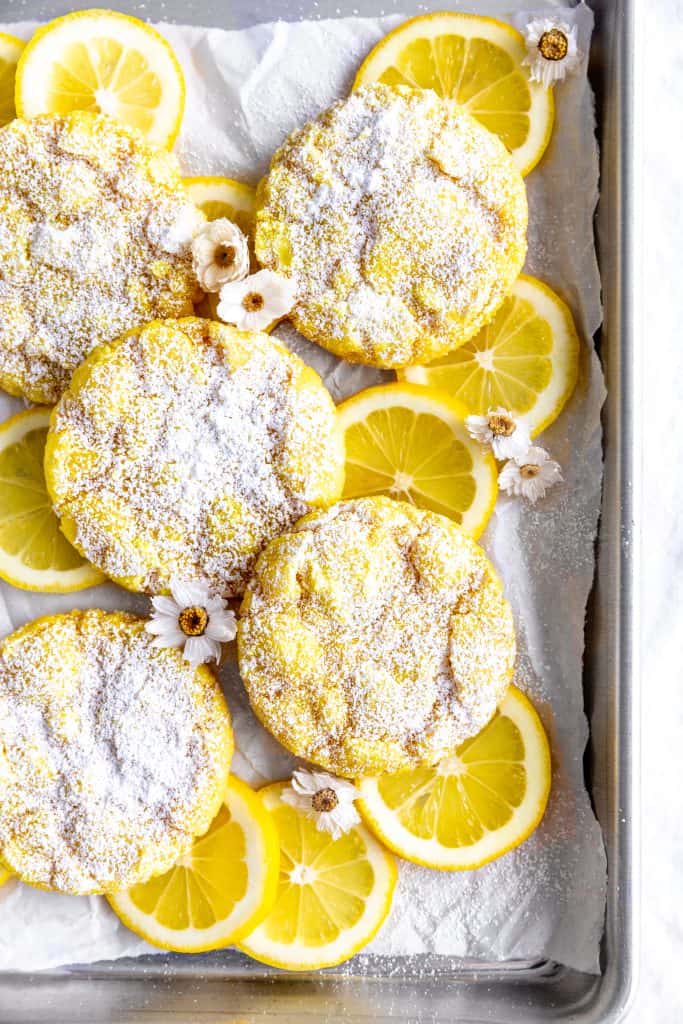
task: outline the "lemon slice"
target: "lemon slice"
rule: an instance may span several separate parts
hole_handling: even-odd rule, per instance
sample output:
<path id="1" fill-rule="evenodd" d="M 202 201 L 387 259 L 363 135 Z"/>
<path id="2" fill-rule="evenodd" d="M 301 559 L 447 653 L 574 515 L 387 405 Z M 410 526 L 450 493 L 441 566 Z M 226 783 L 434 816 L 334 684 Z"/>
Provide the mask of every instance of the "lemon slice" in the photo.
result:
<path id="1" fill-rule="evenodd" d="M 532 704 L 516 687 L 511 686 L 495 715 L 480 733 L 460 746 L 454 755 L 434 767 L 419 767 L 359 781 L 359 811 L 371 829 L 385 844 L 402 858 L 427 867 L 443 870 L 467 870 L 479 867 L 501 856 L 527 839 L 543 818 L 549 795 L 551 780 L 551 762 L 548 741 L 540 719 Z"/>
<path id="2" fill-rule="evenodd" d="M 182 70 L 170 46 L 158 32 L 138 19 L 111 11 L 93 9 L 75 12 L 56 19 L 37 31 L 23 52 L 17 69 L 16 86 L 16 106 L 19 116 L 30 117 L 45 113 L 64 114 L 74 110 L 83 110 L 108 114 L 143 133 L 150 142 L 162 147 L 172 145 L 179 131 L 185 102 L 185 86 Z"/>
<path id="3" fill-rule="evenodd" d="M 350 958 L 372 939 L 386 918 L 391 905 L 397 874 L 395 861 L 363 825 L 356 826 L 335 840 L 316 826 L 304 813 L 280 800 L 285 783 L 276 783 L 260 791 L 266 806 L 274 817 L 279 836 L 281 857 L 277 899 L 271 912 L 254 931 L 236 945 L 254 959 L 273 966 L 298 971 L 334 966 Z"/>
<path id="4" fill-rule="evenodd" d="M 249 239 L 252 269 L 256 266 L 253 251 L 253 220 L 255 200 L 255 191 L 251 186 L 225 177 L 206 176 L 204 177 L 186 177 L 184 182 L 191 200 L 205 215 L 209 221 L 224 217 L 236 223 Z M 217 307 L 220 300 L 218 294 L 207 293 L 195 309 L 198 315 L 220 322 L 217 312 Z M 267 333 L 273 328 L 269 326 Z"/>
<path id="5" fill-rule="evenodd" d="M 93 586 L 103 581 L 103 575 L 81 557 L 62 534 L 46 488 L 43 464 L 43 457 L 50 418 L 50 409 L 36 408 L 19 414 L 0 425 L 0 578 L 21 589 L 57 593 L 69 592 Z"/>
<path id="6" fill-rule="evenodd" d="M 525 419 L 534 437 L 556 419 L 574 390 L 578 374 L 580 344 L 571 312 L 562 300 L 543 283 L 531 277 L 521 276 L 491 323 L 458 349 L 424 367 L 409 367 L 399 373 L 401 377 L 413 383 L 437 387 L 463 403 L 471 413 L 484 415 L 491 409 L 500 406 Z"/>
<path id="7" fill-rule="evenodd" d="M 25 45 L 22 40 L 4 33 L 0 33 L 0 127 L 11 121 L 15 115 L 15 99 L 14 101 L 16 67 Z"/>
<path id="8" fill-rule="evenodd" d="M 481 534 L 493 510 L 498 490 L 495 459 L 470 437 L 464 422 L 468 410 L 439 391 L 404 383 L 369 388 L 339 405 L 338 412 L 346 443 L 346 477 L 343 498 L 373 495 L 387 495 L 451 517 L 474 539 Z"/>
<path id="9" fill-rule="evenodd" d="M 125 925 L 153 945 L 173 951 L 192 953 L 225 947 L 253 929 L 270 910 L 276 896 L 279 868 L 279 852 L 277 830 L 259 795 L 238 779 L 231 775 L 225 801 L 207 833 L 195 841 L 191 851 L 179 860 L 171 870 L 125 892 L 108 896 L 109 903 Z"/>
<path id="10" fill-rule="evenodd" d="M 224 177 L 186 177 L 184 182 L 191 201 L 204 213 L 208 220 L 226 218 L 236 223 L 246 235 L 252 234 L 255 199 L 255 190 L 249 185 Z"/>
<path id="11" fill-rule="evenodd" d="M 521 174 L 528 174 L 542 157 L 551 137 L 554 113 L 553 91 L 530 81 L 528 69 L 521 64 L 526 52 L 524 40 L 520 33 L 508 24 L 491 18 L 461 13 L 436 13 L 416 17 L 400 25 L 377 44 L 360 67 L 353 88 L 373 82 L 433 89 L 439 95 L 455 99 L 487 128 L 499 136 L 510 151 Z"/>

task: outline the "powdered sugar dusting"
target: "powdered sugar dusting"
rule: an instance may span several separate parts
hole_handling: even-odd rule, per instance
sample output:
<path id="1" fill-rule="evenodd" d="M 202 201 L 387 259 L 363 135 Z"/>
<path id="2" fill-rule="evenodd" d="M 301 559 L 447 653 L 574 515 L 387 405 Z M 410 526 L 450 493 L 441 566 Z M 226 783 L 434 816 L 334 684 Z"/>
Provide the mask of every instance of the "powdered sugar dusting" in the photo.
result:
<path id="1" fill-rule="evenodd" d="M 226 326 L 192 318 L 153 324 L 121 341 L 99 361 L 95 356 L 86 379 L 66 393 L 55 415 L 56 444 L 53 450 L 54 496 L 57 512 L 73 524 L 76 544 L 91 561 L 132 588 L 155 593 L 168 588 L 172 579 L 205 579 L 225 597 L 240 593 L 256 556 L 266 542 L 290 526 L 313 505 L 336 498 L 341 486 L 343 448 L 332 401 L 316 376 L 295 357 L 263 335 L 248 335 Z"/>
<path id="2" fill-rule="evenodd" d="M 524 260 L 527 212 L 524 184 L 504 146 L 458 106 L 429 92 L 373 85 L 359 90 L 292 135 L 276 154 L 264 185 L 262 209 L 257 214 L 256 251 L 262 263 L 296 278 L 299 298 L 292 318 L 303 334 L 348 359 L 388 367 L 427 361 L 465 340 L 489 319 L 521 269 Z"/>
<path id="3" fill-rule="evenodd" d="M 200 298 L 191 265 L 190 242 L 205 219 L 186 198 L 174 156 L 152 149 L 111 119 L 84 113 L 60 117 L 45 116 L 28 121 L 17 119 L 0 132 L 0 264 L 0 384 L 43 404 L 56 402 L 74 370 L 96 344 L 116 338 L 126 330 L 159 316 L 181 316 L 192 312 L 192 298 Z"/>
<path id="4" fill-rule="evenodd" d="M 217 684 L 206 669 L 196 675 L 176 651 L 154 649 L 141 619 L 91 610 L 44 619 L 6 640 L 0 650 L 0 843 L 6 863 L 28 881 L 69 892 L 115 891 L 163 870 L 207 828 L 220 803 L 232 749 L 228 717 Z"/>
<path id="5" fill-rule="evenodd" d="M 387 499 L 362 499 L 338 504 L 328 512 L 310 517 L 263 555 L 250 584 L 239 629 L 241 671 L 254 708 L 271 732 L 291 751 L 340 774 L 353 776 L 394 770 L 407 764 L 438 761 L 489 721 L 505 690 L 513 668 L 515 647 L 512 617 L 491 567 L 480 548 L 447 519 Z"/>

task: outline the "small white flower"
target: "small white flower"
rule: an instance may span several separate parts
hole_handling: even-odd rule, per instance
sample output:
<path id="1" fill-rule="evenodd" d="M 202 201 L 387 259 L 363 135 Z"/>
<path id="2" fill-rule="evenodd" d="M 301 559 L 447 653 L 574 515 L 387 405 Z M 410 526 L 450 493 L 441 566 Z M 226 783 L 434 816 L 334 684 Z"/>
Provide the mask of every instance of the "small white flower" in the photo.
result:
<path id="1" fill-rule="evenodd" d="M 260 331 L 290 312 L 295 300 L 295 284 L 293 280 L 269 270 L 264 269 L 244 279 L 226 284 L 221 288 L 217 314 L 220 319 L 243 330 Z"/>
<path id="2" fill-rule="evenodd" d="M 201 288 L 208 293 L 218 292 L 226 283 L 245 278 L 249 271 L 249 252 L 247 239 L 238 226 L 225 217 L 210 222 L 197 234 L 192 243 L 193 269 Z"/>
<path id="3" fill-rule="evenodd" d="M 302 811 L 314 821 L 318 830 L 328 832 L 335 840 L 361 821 L 354 804 L 355 800 L 360 794 L 352 783 L 321 771 L 298 769 L 293 774 L 290 786 L 283 791 L 281 800 Z"/>
<path id="4" fill-rule="evenodd" d="M 564 79 L 565 75 L 574 71 L 580 64 L 583 55 L 578 51 L 576 28 L 563 22 L 545 18 L 532 20 L 526 27 L 524 32 L 527 50 L 523 63 L 530 68 L 530 80 L 542 83 L 546 89 L 555 82 Z"/>
<path id="5" fill-rule="evenodd" d="M 549 457 L 548 451 L 533 445 L 524 455 L 514 458 L 507 462 L 501 471 L 498 480 L 500 489 L 512 496 L 523 496 L 534 505 L 538 499 L 544 497 L 548 489 L 563 479 L 560 465 Z"/>
<path id="6" fill-rule="evenodd" d="M 499 406 L 496 410 L 489 410 L 486 416 L 471 415 L 466 418 L 466 425 L 471 438 L 492 449 L 496 459 L 514 458 L 524 454 L 528 451 L 531 441 L 528 427 L 523 420 L 516 420 L 511 412 Z"/>
<path id="7" fill-rule="evenodd" d="M 225 601 L 220 597 L 211 595 L 207 586 L 200 582 L 189 582 L 173 581 L 170 586 L 172 597 L 158 596 L 151 599 L 155 610 L 144 628 L 155 636 L 153 647 L 178 647 L 182 649 L 184 658 L 194 667 L 211 660 L 218 662 L 221 654 L 221 643 L 232 641 L 236 634 L 236 623 L 234 613 L 228 609 Z"/>

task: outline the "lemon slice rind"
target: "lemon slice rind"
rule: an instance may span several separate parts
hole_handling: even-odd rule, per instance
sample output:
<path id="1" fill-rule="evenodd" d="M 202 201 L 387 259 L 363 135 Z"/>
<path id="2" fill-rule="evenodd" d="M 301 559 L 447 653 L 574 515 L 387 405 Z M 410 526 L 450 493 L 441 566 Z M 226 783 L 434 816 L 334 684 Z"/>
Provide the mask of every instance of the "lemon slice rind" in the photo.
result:
<path id="1" fill-rule="evenodd" d="M 321 946 L 306 946 L 294 943 L 278 943 L 267 936 L 263 923 L 249 935 L 236 944 L 237 948 L 251 957 L 266 965 L 291 971 L 309 971 L 335 966 L 349 959 L 370 942 L 384 922 L 390 910 L 397 878 L 397 868 L 393 856 L 384 848 L 364 825 L 354 826 L 362 837 L 367 853 L 367 861 L 372 869 L 376 882 L 365 904 L 365 909 L 358 921 L 349 929 L 343 931 L 335 941 Z M 276 782 L 259 791 L 268 809 L 275 809 L 281 802 L 280 796 L 285 784 Z M 302 828 L 316 826 L 300 811 Z"/>
<path id="2" fill-rule="evenodd" d="M 242 228 L 241 220 L 248 222 L 253 218 L 255 202 L 255 190 L 249 185 L 229 178 L 214 176 L 199 176 L 183 178 L 190 200 L 211 219 L 222 217 L 237 221 Z M 219 212 L 212 212 L 215 208 Z"/>
<path id="3" fill-rule="evenodd" d="M 94 586 L 104 581 L 104 575 L 86 561 L 72 569 L 34 569 L 21 558 L 21 553 L 13 554 L 0 547 L 0 578 L 18 589 L 46 593 L 68 593 Z M 45 430 L 46 436 L 50 421 L 51 409 L 39 406 L 22 412 L 0 425 L 0 454 L 12 445 L 20 442 L 29 433 L 36 430 Z M 46 486 L 45 488 L 45 506 L 51 505 Z M 54 530 L 59 531 L 58 519 L 55 515 Z M 0 483 L 6 486 L 12 482 L 4 479 Z M 78 554 L 74 549 L 74 555 L 78 558 Z M 30 487 L 36 484 L 33 480 Z"/>
<path id="4" fill-rule="evenodd" d="M 94 9 L 74 12 L 55 19 L 36 31 L 22 53 L 17 69 L 15 91 L 15 103 L 18 116 L 27 118 L 46 113 L 66 113 L 72 110 L 100 110 L 133 127 L 140 127 L 131 116 L 126 118 L 126 108 L 153 111 L 152 123 L 143 133 L 149 142 L 163 148 L 172 146 L 180 130 L 185 102 L 185 84 L 182 69 L 170 45 L 154 28 L 139 19 L 114 11 Z M 143 57 L 147 63 L 147 74 L 153 74 L 161 84 L 160 99 L 156 105 L 140 102 L 144 86 L 131 89 L 142 78 L 139 66 L 132 72 L 136 76 L 126 84 L 126 78 L 121 79 L 121 89 L 113 91 L 106 105 L 97 101 L 92 84 L 83 80 L 66 66 L 66 71 L 83 85 L 83 92 L 75 95 L 73 101 L 57 103 L 51 88 L 53 72 L 57 64 L 64 68 L 65 52 L 71 46 L 92 47 L 99 40 L 115 43 Z M 121 63 L 120 59 L 113 73 L 117 73 Z"/>
<path id="5" fill-rule="evenodd" d="M 156 947 L 176 952 L 195 953 L 218 949 L 232 944 L 254 929 L 272 907 L 276 895 L 279 865 L 279 848 L 276 828 L 258 793 L 236 777 L 230 776 L 225 802 L 229 808 L 231 820 L 240 826 L 245 838 L 245 859 L 249 873 L 247 890 L 243 898 L 235 904 L 228 917 L 218 921 L 210 928 L 195 928 L 174 929 L 160 923 L 153 914 L 147 914 L 138 907 L 127 891 L 107 896 L 108 902 L 126 927 Z M 225 871 L 230 873 L 231 863 L 225 863 Z"/>
<path id="6" fill-rule="evenodd" d="M 579 367 L 580 342 L 571 311 L 560 297 L 540 280 L 527 275 L 520 275 L 510 295 L 528 302 L 534 307 L 534 314 L 549 323 L 553 338 L 553 348 L 550 354 L 553 362 L 553 374 L 549 385 L 540 393 L 532 409 L 510 409 L 511 413 L 524 417 L 533 438 L 546 429 L 561 413 L 574 391 L 577 383 Z M 446 389 L 443 379 L 433 386 L 430 373 L 430 365 L 408 367 L 398 372 L 400 379 L 416 384 Z M 479 335 L 464 344 L 457 352 L 457 361 L 461 360 L 466 353 L 475 349 L 482 332 L 495 332 L 497 326 L 495 318 Z M 488 408 L 470 408 L 469 412 L 484 415 L 488 412 Z M 442 375 L 449 357 L 439 359 L 439 369 Z M 499 315 L 505 316 L 504 307 Z M 457 391 L 453 398 L 459 400 Z"/>
<path id="7" fill-rule="evenodd" d="M 498 46 L 512 57 L 525 75 L 530 97 L 529 120 L 530 129 L 524 144 L 512 151 L 512 156 L 521 174 L 525 176 L 538 164 L 548 145 L 552 134 L 554 115 L 554 99 L 552 90 L 530 81 L 527 70 L 521 63 L 526 54 L 524 38 L 513 26 L 497 19 L 460 12 L 443 12 L 415 16 L 391 31 L 374 47 L 359 68 L 352 89 L 378 80 L 388 68 L 394 66 L 406 46 L 417 39 L 433 40 L 437 38 L 456 35 L 467 39 L 482 38 Z M 469 110 L 470 101 L 463 105 Z M 476 117 L 475 108 L 469 111 Z M 421 85 L 417 82 L 405 84 Z"/>
<path id="8" fill-rule="evenodd" d="M 488 831 L 477 843 L 456 848 L 443 846 L 434 838 L 428 839 L 417 836 L 406 828 L 383 800 L 379 792 L 377 778 L 365 778 L 355 782 L 361 794 L 357 802 L 358 809 L 368 826 L 384 844 L 401 858 L 431 869 L 447 871 L 473 870 L 499 858 L 525 841 L 538 826 L 545 812 L 551 788 L 551 756 L 547 737 L 539 716 L 529 699 L 512 684 L 499 707 L 500 714 L 510 718 L 518 729 L 524 744 L 527 787 L 524 799 L 507 823 L 500 828 Z"/>
<path id="9" fill-rule="evenodd" d="M 470 437 L 464 422 L 468 412 L 465 406 L 436 389 L 409 382 L 400 382 L 366 389 L 348 399 L 338 407 L 339 421 L 345 433 L 353 426 L 363 422 L 368 415 L 378 410 L 396 407 L 409 409 L 417 415 L 424 414 L 441 420 L 451 431 L 454 437 L 469 453 L 472 460 L 472 469 L 470 475 L 474 477 L 476 488 L 474 500 L 462 515 L 459 524 L 468 535 L 475 539 L 481 535 L 494 509 L 498 492 L 496 463 L 492 455 Z M 405 500 L 404 495 L 389 488 L 380 492 L 376 490 L 364 492 L 376 494 L 380 493 Z M 434 510 L 434 504 L 425 504 L 413 499 L 416 505 Z M 365 496 L 344 491 L 344 498 Z M 351 460 L 347 454 L 347 465 Z"/>
<path id="10" fill-rule="evenodd" d="M 26 43 L 11 35 L 0 32 L 0 127 L 12 120 L 15 112 L 14 96 L 16 67 Z"/>

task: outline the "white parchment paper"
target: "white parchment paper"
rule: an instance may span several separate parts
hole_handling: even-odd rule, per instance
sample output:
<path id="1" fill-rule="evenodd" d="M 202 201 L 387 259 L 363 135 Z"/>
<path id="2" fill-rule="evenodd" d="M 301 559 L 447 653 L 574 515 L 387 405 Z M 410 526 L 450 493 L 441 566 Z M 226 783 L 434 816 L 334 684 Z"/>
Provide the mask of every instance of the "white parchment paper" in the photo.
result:
<path id="1" fill-rule="evenodd" d="M 598 519 L 601 477 L 600 409 L 604 398 L 602 374 L 590 340 L 602 318 L 591 220 L 598 193 L 598 171 L 592 100 L 584 69 L 555 88 L 557 111 L 553 140 L 542 163 L 527 180 L 530 210 L 528 272 L 542 278 L 571 304 L 584 343 L 579 386 L 567 409 L 540 440 L 562 464 L 565 480 L 536 508 L 501 496 L 482 542 L 502 574 L 516 617 L 520 652 L 515 682 L 533 697 L 551 737 L 554 771 L 550 807 L 539 830 L 521 847 L 479 871 L 447 874 L 400 863 L 399 883 L 391 916 L 367 951 L 399 957 L 421 953 L 489 959 L 548 957 L 583 971 L 598 971 L 598 947 L 603 925 L 606 872 L 602 840 L 583 782 L 582 755 L 588 735 L 581 686 L 584 615 L 593 572 L 593 545 Z M 234 32 L 161 25 L 182 63 L 187 81 L 187 108 L 178 153 L 186 174 L 221 174 L 255 183 L 267 168 L 271 154 L 288 132 L 347 92 L 360 60 L 388 28 L 402 19 L 392 18 L 269 24 Z M 0 890 L 0 969 L 32 970 L 150 952 L 150 948 L 121 926 L 103 899 L 44 894 L 12 880 Z M 253 784 L 288 775 L 293 761 L 252 718 L 231 651 L 221 674 L 233 713 L 237 747 L 234 771 Z M 70 596 L 31 595 L 0 584 L 0 636 L 38 615 L 76 607 L 128 608 L 146 614 L 147 601 L 109 584 Z M 378 371 L 345 365 L 283 326 L 280 337 L 320 371 L 336 399 L 380 380 Z M 588 52 L 593 15 L 582 5 L 562 15 L 577 25 L 581 52 Z M 522 27 L 531 12 L 509 14 L 505 0 L 470 5 L 479 12 L 501 14 Z M 0 394 L 0 420 L 23 407 L 19 401 Z M 7 25 L 7 31 L 29 38 L 33 25 Z"/>

